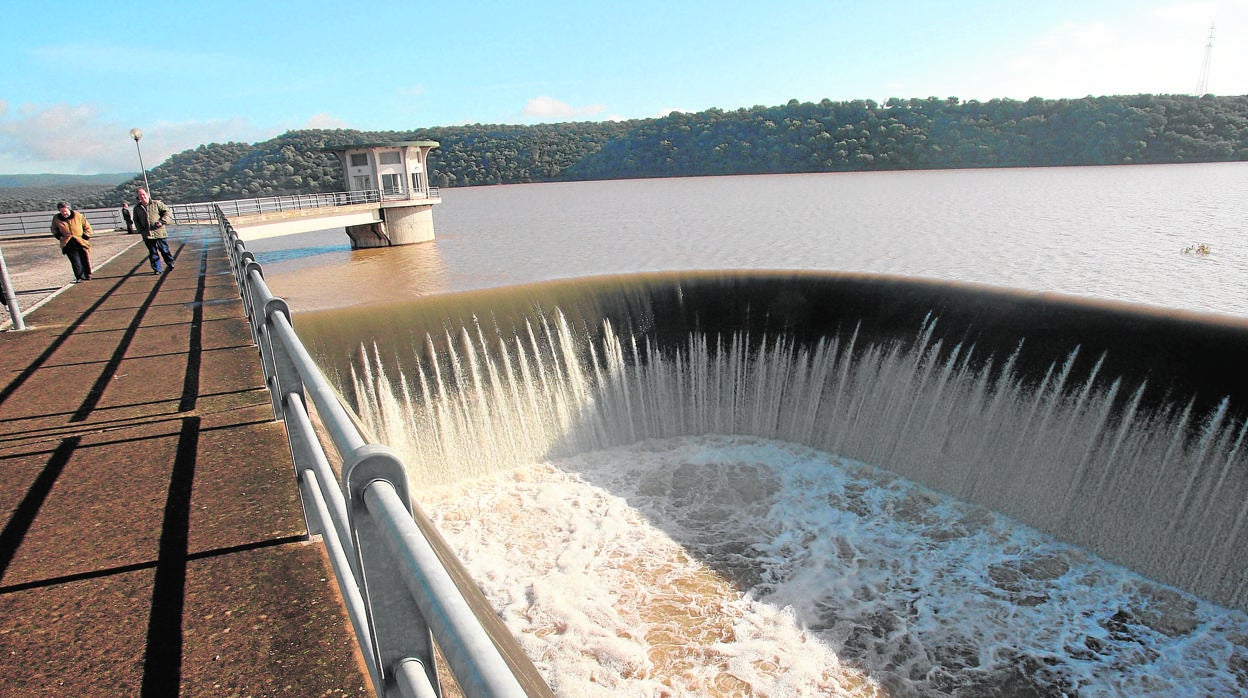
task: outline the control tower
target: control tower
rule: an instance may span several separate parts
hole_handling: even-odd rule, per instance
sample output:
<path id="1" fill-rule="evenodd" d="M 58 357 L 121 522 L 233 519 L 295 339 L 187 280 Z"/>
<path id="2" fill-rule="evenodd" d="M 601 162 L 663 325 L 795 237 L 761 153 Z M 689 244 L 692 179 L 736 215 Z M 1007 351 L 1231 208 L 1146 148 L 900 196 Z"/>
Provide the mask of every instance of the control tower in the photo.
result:
<path id="1" fill-rule="evenodd" d="M 437 141 L 423 140 L 343 146 L 325 149 L 338 157 L 344 168 L 344 177 L 348 190 L 354 192 L 377 191 L 380 199 L 380 222 L 346 226 L 354 248 L 365 248 L 412 244 L 434 240 L 432 207 L 441 202 L 437 189 L 429 185 L 427 163 L 428 152 L 440 145 Z"/>

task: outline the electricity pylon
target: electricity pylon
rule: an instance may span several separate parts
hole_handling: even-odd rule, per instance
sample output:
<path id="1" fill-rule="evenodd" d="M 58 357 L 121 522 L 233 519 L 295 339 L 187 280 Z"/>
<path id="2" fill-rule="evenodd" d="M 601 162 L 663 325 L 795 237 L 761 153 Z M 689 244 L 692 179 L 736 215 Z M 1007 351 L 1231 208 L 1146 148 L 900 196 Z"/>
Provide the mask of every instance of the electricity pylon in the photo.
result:
<path id="1" fill-rule="evenodd" d="M 1211 56 L 1215 34 L 1215 26 L 1211 24 L 1199 78 L 1196 92 L 1197 96 L 1203 96 L 1207 91 L 1209 74 L 1210 70 Z"/>

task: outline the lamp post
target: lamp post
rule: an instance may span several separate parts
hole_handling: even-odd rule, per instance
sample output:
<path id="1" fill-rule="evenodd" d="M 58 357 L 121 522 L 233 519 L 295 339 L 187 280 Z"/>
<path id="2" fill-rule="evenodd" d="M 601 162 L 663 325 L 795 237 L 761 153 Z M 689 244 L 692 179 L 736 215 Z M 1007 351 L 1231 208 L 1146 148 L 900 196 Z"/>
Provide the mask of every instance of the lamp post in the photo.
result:
<path id="1" fill-rule="evenodd" d="M 2 251 L 0 251 L 0 294 L 8 308 L 12 322 L 12 330 L 21 331 L 26 329 L 21 311 L 16 298 L 16 293 L 10 278 L 4 259 Z"/>
<path id="2" fill-rule="evenodd" d="M 145 190 L 146 190 L 150 196 L 152 193 L 148 181 L 145 167 L 143 163 L 139 142 L 143 135 L 141 130 L 137 128 L 132 128 L 130 131 L 131 138 L 135 141 L 143 177 Z"/>

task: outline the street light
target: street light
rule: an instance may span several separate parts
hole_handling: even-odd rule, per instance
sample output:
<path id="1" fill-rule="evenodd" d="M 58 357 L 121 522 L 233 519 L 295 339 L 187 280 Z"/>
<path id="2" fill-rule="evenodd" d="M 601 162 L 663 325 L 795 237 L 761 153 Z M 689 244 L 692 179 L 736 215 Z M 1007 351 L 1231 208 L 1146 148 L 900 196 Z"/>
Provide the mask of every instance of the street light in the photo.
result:
<path id="1" fill-rule="evenodd" d="M 151 189 L 148 181 L 145 167 L 143 163 L 139 142 L 143 135 L 141 130 L 137 128 L 132 128 L 130 131 L 131 138 L 135 141 L 143 177 L 145 190 L 151 195 Z"/>

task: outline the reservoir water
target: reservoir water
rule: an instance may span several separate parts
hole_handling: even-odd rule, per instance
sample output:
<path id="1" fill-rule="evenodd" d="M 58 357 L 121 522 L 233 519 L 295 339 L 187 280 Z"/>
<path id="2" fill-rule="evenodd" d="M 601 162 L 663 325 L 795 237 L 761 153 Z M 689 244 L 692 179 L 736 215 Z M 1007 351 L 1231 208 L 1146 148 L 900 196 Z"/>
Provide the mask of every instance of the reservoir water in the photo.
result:
<path id="1" fill-rule="evenodd" d="M 1241 405 L 1185 388 L 1222 384 L 1179 365 L 1138 380 L 1116 346 L 1104 355 L 1079 340 L 1036 358 L 1036 335 L 970 344 L 948 314 L 908 316 L 881 334 L 866 305 L 816 323 L 807 306 L 828 306 L 821 289 L 850 271 L 1021 289 L 1021 307 L 1050 293 L 1149 306 L 1142 315 L 1244 323 L 1248 249 L 1243 233 L 1248 166 L 1233 164 L 744 177 L 528 185 L 446 190 L 435 214 L 437 242 L 404 248 L 351 251 L 341 230 L 252 244 L 271 286 L 296 309 L 295 325 L 374 432 L 409 459 L 416 500 L 440 526 L 559 695 L 1231 695 L 1248 693 L 1248 585 L 1243 560 L 1248 493 Z M 769 319 L 733 325 L 737 307 L 753 312 L 767 292 Z M 699 296 L 699 285 L 723 277 L 733 302 Z M 1007 312 L 1010 328 L 1028 324 Z"/>
<path id="2" fill-rule="evenodd" d="M 1248 163 L 901 172 L 666 179 L 501 186 L 443 190 L 443 204 L 435 208 L 436 242 L 400 249 L 351 251 L 342 231 L 310 234 L 293 241 L 260 241 L 251 245 L 295 309 L 313 309 L 398 300 L 409 296 L 506 286 L 553 279 L 622 272 L 703 269 L 792 269 L 889 273 L 1138 302 L 1173 308 L 1248 315 L 1248 235 L 1244 235 L 1248 195 Z M 1184 248 L 1208 244 L 1210 255 L 1183 255 Z M 301 250 L 283 254 L 276 249 L 293 245 Z"/>

